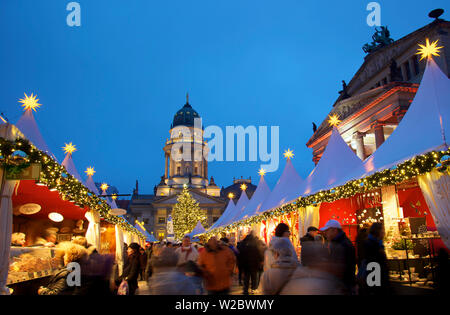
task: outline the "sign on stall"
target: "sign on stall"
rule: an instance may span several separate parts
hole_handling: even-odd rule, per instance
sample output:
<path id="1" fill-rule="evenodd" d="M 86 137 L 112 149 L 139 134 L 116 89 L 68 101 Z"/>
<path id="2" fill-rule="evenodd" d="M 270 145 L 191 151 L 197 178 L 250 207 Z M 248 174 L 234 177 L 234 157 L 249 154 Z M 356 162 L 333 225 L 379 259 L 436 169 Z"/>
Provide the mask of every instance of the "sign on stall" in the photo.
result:
<path id="1" fill-rule="evenodd" d="M 41 168 L 41 164 L 37 163 L 32 163 L 31 165 L 25 168 L 21 169 L 19 167 L 15 168 L 6 169 L 6 179 L 9 180 L 39 180 L 40 176 Z"/>

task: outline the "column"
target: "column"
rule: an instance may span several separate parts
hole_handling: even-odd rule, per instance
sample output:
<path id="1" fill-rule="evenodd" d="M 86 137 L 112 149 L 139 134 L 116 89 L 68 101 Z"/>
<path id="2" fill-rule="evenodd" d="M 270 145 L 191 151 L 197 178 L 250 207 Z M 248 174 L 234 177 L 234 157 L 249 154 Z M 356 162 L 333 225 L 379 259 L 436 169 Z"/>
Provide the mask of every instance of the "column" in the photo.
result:
<path id="1" fill-rule="evenodd" d="M 385 139 L 383 124 L 378 122 L 374 125 L 374 129 L 376 146 L 377 149 L 384 143 Z"/>
<path id="2" fill-rule="evenodd" d="M 356 144 L 356 153 L 358 157 L 362 160 L 365 160 L 366 155 L 365 157 L 364 140 L 364 133 L 359 132 L 355 132 L 353 135 L 353 139 L 355 140 Z"/>
<path id="3" fill-rule="evenodd" d="M 165 153 L 165 179 L 169 178 L 168 177 L 168 155 L 169 154 Z"/>

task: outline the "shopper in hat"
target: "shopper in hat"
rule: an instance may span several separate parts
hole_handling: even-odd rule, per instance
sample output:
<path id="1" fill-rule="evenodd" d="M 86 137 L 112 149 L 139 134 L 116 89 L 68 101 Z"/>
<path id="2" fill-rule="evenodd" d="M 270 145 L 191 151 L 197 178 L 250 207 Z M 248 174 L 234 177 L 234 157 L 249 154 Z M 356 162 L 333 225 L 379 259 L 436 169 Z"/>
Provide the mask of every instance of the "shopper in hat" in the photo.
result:
<path id="1" fill-rule="evenodd" d="M 128 258 L 124 267 L 122 274 L 116 282 L 117 286 L 123 281 L 127 281 L 129 289 L 129 295 L 134 295 L 136 290 L 138 287 L 138 279 L 140 271 L 140 245 L 136 243 L 131 243 L 127 249 L 127 254 Z"/>
<path id="2" fill-rule="evenodd" d="M 339 222 L 335 220 L 329 220 L 324 227 L 320 229 L 324 234 L 328 242 L 328 257 L 330 265 L 330 269 L 329 271 L 336 275 L 346 286 L 349 294 L 353 294 L 356 283 L 355 271 L 356 269 L 356 262 L 355 249 L 352 243 L 348 238 L 342 228 Z"/>
<path id="3" fill-rule="evenodd" d="M 264 266 L 264 271 L 269 269 L 274 262 L 275 260 L 272 249 L 270 250 L 274 242 L 275 242 L 282 238 L 287 240 L 289 241 L 292 255 L 290 256 L 294 263 L 298 263 L 298 257 L 295 249 L 290 240 L 290 230 L 288 225 L 284 223 L 279 223 L 275 229 L 275 235 L 271 240 L 269 244 L 268 250 L 265 251 Z"/>
<path id="4" fill-rule="evenodd" d="M 307 232 L 300 240 L 301 244 L 301 262 L 303 266 L 307 266 L 311 264 L 311 257 L 313 254 L 315 252 L 310 249 L 314 246 L 322 246 L 322 243 L 318 237 L 319 235 L 319 231 L 316 227 L 312 226 L 308 227 Z"/>

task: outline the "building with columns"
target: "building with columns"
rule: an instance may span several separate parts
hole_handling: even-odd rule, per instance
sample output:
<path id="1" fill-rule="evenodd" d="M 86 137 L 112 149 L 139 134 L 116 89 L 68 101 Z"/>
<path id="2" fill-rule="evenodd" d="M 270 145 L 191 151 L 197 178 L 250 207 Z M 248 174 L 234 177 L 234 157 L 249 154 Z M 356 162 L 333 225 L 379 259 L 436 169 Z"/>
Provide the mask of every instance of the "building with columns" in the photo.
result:
<path id="1" fill-rule="evenodd" d="M 365 58 L 364 62 L 348 85 L 343 82 L 343 89 L 328 115 L 314 133 L 307 143 L 308 147 L 313 149 L 313 162 L 317 164 L 325 149 L 333 128 L 328 124 L 329 116 L 337 115 L 341 121 L 338 128 L 343 138 L 362 160 L 371 155 L 394 131 L 407 111 L 414 97 L 425 69 L 425 62 L 420 62 L 417 52 L 418 44 L 424 44 L 427 38 L 432 42 L 439 40 L 440 46 L 444 46 L 441 55 L 434 60 L 446 74 L 450 75 L 450 22 L 438 18 L 431 23 L 402 38 L 387 45 L 381 45 L 369 53 Z"/>
<path id="2" fill-rule="evenodd" d="M 167 220 L 172 211 L 173 207 L 177 202 L 177 198 L 183 187 L 187 186 L 191 194 L 199 203 L 201 209 L 207 217 L 209 227 L 222 215 L 229 199 L 221 196 L 221 190 L 215 183 L 213 177 L 208 178 L 208 163 L 207 159 L 208 149 L 207 143 L 203 139 L 203 129 L 199 115 L 192 107 L 187 96 L 186 104 L 176 112 L 169 130 L 169 137 L 162 148 L 164 160 L 164 173 L 158 185 L 154 187 L 153 194 L 140 194 L 137 182 L 127 209 L 127 218 L 131 222 L 138 220 L 142 223 L 148 232 L 152 234 L 158 239 L 164 239 L 167 235 Z"/>

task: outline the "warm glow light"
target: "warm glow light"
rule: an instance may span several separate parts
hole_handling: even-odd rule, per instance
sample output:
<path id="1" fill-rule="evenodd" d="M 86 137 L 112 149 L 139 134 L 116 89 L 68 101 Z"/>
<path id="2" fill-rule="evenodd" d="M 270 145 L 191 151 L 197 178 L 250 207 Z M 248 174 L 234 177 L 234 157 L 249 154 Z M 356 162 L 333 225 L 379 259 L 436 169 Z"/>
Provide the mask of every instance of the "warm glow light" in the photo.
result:
<path id="1" fill-rule="evenodd" d="M 289 149 L 288 150 L 284 152 L 284 157 L 287 159 L 292 159 L 290 158 L 294 157 L 293 151 Z"/>
<path id="2" fill-rule="evenodd" d="M 229 200 L 230 199 L 233 199 L 235 197 L 234 193 L 230 192 L 228 195 Z"/>
<path id="3" fill-rule="evenodd" d="M 117 194 L 113 194 L 111 198 L 114 200 L 116 200 L 118 198 Z"/>
<path id="4" fill-rule="evenodd" d="M 103 183 L 101 186 L 101 190 L 105 191 L 110 187 L 105 183 Z"/>
<path id="5" fill-rule="evenodd" d="M 248 186 L 244 183 L 244 185 L 243 183 L 240 187 L 242 191 L 245 191 L 246 190 Z"/>
<path id="6" fill-rule="evenodd" d="M 261 168 L 258 173 L 259 173 L 260 176 L 265 176 L 266 172 L 266 170 L 262 168 Z"/>
<path id="7" fill-rule="evenodd" d="M 65 143 L 65 147 L 64 145 L 63 149 L 66 154 L 71 154 L 75 151 L 77 150 L 75 146 L 75 145 L 72 144 L 72 142 L 68 143 L 70 144 Z"/>
<path id="8" fill-rule="evenodd" d="M 60 214 L 56 212 L 51 212 L 53 213 L 49 213 L 48 218 L 49 216 L 49 219 L 55 222 L 62 222 L 64 219 L 64 217 Z"/>
<path id="9" fill-rule="evenodd" d="M 93 176 L 96 171 L 95 171 L 93 167 L 88 167 L 86 171 L 84 172 L 89 176 Z"/>
<path id="10" fill-rule="evenodd" d="M 339 120 L 339 116 L 336 114 L 333 115 L 328 117 L 330 118 L 328 122 L 330 126 L 338 126 L 341 122 L 341 120 Z"/>
<path id="11" fill-rule="evenodd" d="M 438 56 L 439 58 L 440 49 L 444 48 L 442 47 L 437 47 L 438 40 L 434 41 L 431 45 L 430 43 L 428 37 L 426 40 L 426 45 L 423 45 L 419 44 L 420 48 L 418 50 L 417 55 L 421 55 L 421 60 L 428 58 L 432 58 L 432 56 Z"/>
<path id="12" fill-rule="evenodd" d="M 41 107 L 39 106 L 43 105 L 38 103 L 39 99 L 35 99 L 37 95 L 33 95 L 33 93 L 29 96 L 26 95 L 26 93 L 24 93 L 25 97 L 24 99 L 20 99 L 19 102 L 22 103 L 22 108 L 23 106 L 25 111 L 29 109 L 36 111 L 36 108 Z"/>

